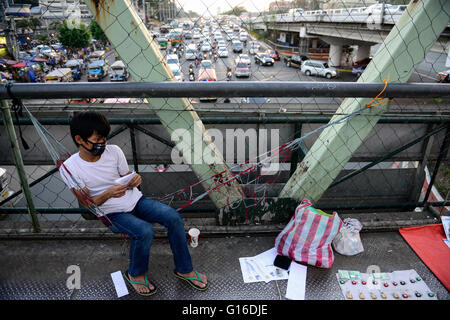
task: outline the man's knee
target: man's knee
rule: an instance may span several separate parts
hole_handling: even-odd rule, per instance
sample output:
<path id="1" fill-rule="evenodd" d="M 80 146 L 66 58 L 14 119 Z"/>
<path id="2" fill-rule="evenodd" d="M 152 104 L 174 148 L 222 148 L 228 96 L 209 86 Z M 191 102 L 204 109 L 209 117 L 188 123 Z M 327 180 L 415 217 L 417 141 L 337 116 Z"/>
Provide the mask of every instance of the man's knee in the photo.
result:
<path id="1" fill-rule="evenodd" d="M 147 223 L 146 223 L 142 225 L 137 235 L 137 238 L 142 239 L 152 239 L 154 236 L 154 228 L 151 224 Z"/>
<path id="2" fill-rule="evenodd" d="M 167 220 L 168 224 L 173 226 L 182 225 L 180 226 L 184 225 L 184 224 L 183 220 L 181 216 L 176 210 L 172 209 L 170 210 L 168 210 L 167 216 Z"/>

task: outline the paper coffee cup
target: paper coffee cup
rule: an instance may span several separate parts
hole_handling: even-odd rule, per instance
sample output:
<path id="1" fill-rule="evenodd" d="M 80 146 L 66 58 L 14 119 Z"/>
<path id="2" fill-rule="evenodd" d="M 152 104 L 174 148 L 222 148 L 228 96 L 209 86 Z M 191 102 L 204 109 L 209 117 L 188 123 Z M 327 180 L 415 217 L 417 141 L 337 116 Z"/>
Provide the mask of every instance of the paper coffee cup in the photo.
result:
<path id="1" fill-rule="evenodd" d="M 198 246 L 198 242 L 199 238 L 200 230 L 196 228 L 191 228 L 188 232 L 188 233 L 190 237 L 190 243 L 191 247 L 196 247 Z"/>

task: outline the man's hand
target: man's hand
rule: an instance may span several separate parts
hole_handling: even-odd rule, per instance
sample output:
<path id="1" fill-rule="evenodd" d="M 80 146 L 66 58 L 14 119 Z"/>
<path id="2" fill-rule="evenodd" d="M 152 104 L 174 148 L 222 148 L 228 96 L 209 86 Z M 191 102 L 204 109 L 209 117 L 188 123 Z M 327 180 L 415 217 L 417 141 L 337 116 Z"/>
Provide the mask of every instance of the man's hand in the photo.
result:
<path id="1" fill-rule="evenodd" d="M 127 187 L 133 189 L 131 188 L 137 187 L 141 184 L 142 180 L 141 176 L 140 175 L 136 173 L 132 179 L 128 184 Z"/>
<path id="2" fill-rule="evenodd" d="M 127 188 L 127 185 L 123 185 L 117 184 L 107 189 L 110 197 L 118 198 L 124 196 L 126 192 Z"/>

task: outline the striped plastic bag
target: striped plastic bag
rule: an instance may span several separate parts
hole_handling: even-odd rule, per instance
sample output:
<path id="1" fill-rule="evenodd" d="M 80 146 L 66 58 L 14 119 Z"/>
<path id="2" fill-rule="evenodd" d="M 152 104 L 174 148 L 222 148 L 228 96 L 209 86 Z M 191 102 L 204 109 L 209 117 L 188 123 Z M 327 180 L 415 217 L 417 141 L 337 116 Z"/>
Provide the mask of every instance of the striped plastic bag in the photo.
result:
<path id="1" fill-rule="evenodd" d="M 278 254 L 288 257 L 295 261 L 323 268 L 331 268 L 334 260 L 333 251 L 331 245 L 332 241 L 338 233 L 343 223 L 335 211 L 332 215 L 312 207 L 312 203 L 308 200 L 303 200 L 296 209 L 294 215 L 286 226 L 276 238 L 275 244 Z"/>

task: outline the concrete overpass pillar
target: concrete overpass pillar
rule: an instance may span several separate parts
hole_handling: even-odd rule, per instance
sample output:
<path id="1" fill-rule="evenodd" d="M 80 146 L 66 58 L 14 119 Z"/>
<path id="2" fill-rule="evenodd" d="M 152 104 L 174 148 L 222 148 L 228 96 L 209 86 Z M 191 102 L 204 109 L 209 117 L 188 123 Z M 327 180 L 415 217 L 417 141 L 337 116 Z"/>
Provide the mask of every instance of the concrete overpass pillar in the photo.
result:
<path id="1" fill-rule="evenodd" d="M 342 45 L 332 44 L 330 45 L 329 58 L 329 65 L 333 67 L 339 66 L 341 65 L 342 51 L 343 47 Z"/>
<path id="2" fill-rule="evenodd" d="M 358 61 L 362 60 L 369 57 L 370 55 L 371 46 L 369 45 L 359 45 L 357 50 L 356 55 L 354 59 L 355 62 Z"/>

